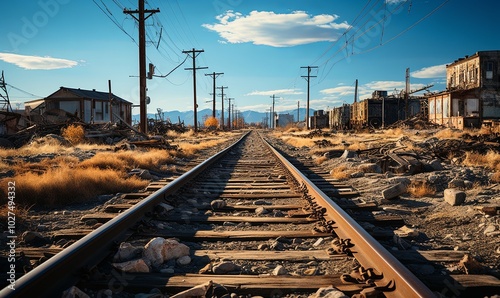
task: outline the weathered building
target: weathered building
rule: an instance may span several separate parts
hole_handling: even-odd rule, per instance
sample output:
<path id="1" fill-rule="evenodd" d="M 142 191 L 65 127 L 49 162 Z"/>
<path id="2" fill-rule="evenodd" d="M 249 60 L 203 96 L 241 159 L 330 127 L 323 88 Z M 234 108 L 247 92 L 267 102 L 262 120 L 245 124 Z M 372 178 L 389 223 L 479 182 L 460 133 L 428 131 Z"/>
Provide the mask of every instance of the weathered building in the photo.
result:
<path id="1" fill-rule="evenodd" d="M 132 103 L 111 93 L 92 90 L 77 89 L 64 87 L 60 87 L 59 90 L 42 99 L 30 101 L 25 103 L 26 114 L 31 115 L 42 115 L 56 111 L 62 111 L 78 117 L 86 123 L 96 123 L 119 122 L 118 116 L 128 124 L 132 124 Z"/>
<path id="2" fill-rule="evenodd" d="M 485 120 L 500 120 L 500 51 L 478 51 L 474 55 L 461 58 L 446 66 L 447 82 L 447 90 L 428 97 L 428 112 L 429 121 L 442 125 L 459 129 L 475 127 L 480 127 Z"/>
<path id="3" fill-rule="evenodd" d="M 315 129 L 329 128 L 329 120 L 328 111 L 326 114 L 324 110 L 316 110 L 318 111 L 314 111 L 314 115 L 310 117 L 309 121 L 310 127 L 310 128 Z"/>
<path id="4" fill-rule="evenodd" d="M 277 123 L 277 127 L 285 127 L 290 124 L 293 124 L 294 122 L 294 116 L 290 114 L 286 113 L 288 114 L 278 114 Z"/>
<path id="5" fill-rule="evenodd" d="M 330 129 L 348 129 L 350 128 L 351 106 L 352 105 L 346 104 L 341 105 L 343 106 L 336 107 L 329 111 L 329 121 Z"/>

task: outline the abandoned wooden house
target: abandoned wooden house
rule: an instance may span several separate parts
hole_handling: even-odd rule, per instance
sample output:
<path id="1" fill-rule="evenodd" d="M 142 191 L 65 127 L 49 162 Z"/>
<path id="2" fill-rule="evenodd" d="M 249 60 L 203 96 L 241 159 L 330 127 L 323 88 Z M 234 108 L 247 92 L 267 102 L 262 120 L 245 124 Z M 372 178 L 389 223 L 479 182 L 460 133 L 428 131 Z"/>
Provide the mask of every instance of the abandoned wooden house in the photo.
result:
<path id="1" fill-rule="evenodd" d="M 446 66 L 447 82 L 447 90 L 434 94 L 428 97 L 429 121 L 449 127 L 461 129 L 468 128 L 477 128 L 487 121 L 500 121 L 500 51 L 478 51 L 474 55 L 461 58 Z"/>
<path id="2" fill-rule="evenodd" d="M 42 99 L 25 102 L 26 115 L 33 117 L 39 116 L 39 117 L 52 115 L 59 116 L 66 113 L 76 116 L 86 123 L 98 123 L 117 122 L 121 119 L 128 124 L 132 124 L 132 103 L 112 93 L 96 91 L 95 89 L 91 90 L 77 89 L 74 88 L 60 87 L 60 89 L 48 96 Z"/>

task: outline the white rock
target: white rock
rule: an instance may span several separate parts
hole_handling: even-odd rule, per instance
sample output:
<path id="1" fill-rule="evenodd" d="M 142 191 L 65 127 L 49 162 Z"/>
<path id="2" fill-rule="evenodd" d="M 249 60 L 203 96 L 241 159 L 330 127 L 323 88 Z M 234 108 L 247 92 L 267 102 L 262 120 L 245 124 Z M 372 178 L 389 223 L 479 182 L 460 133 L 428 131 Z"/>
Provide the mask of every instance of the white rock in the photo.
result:
<path id="1" fill-rule="evenodd" d="M 466 193 L 457 189 L 451 188 L 449 188 L 444 190 L 444 200 L 448 203 L 453 206 L 457 206 L 460 205 L 465 202 L 466 197 Z"/>
<path id="2" fill-rule="evenodd" d="M 138 259 L 134 260 L 120 263 L 112 263 L 112 266 L 117 269 L 124 272 L 134 273 L 137 272 L 150 272 L 149 268 L 145 261 L 142 259 Z"/>
<path id="3" fill-rule="evenodd" d="M 212 270 L 214 274 L 227 274 L 227 273 L 240 270 L 240 266 L 230 261 L 224 261 L 222 262 L 217 264 L 213 266 Z"/>
<path id="4" fill-rule="evenodd" d="M 320 245 L 324 242 L 324 238 L 318 238 L 313 245 L 313 247 L 316 247 Z"/>
<path id="5" fill-rule="evenodd" d="M 174 259 L 189 255 L 189 247 L 173 239 L 165 239 L 161 237 L 158 237 L 151 240 L 145 245 L 143 255 L 144 258 L 147 263 L 154 267 L 157 267 L 167 260 Z"/>
<path id="6" fill-rule="evenodd" d="M 271 275 L 275 276 L 282 275 L 287 275 L 288 273 L 288 272 L 284 266 L 280 265 L 277 265 L 279 266 L 276 266 L 271 274 Z"/>

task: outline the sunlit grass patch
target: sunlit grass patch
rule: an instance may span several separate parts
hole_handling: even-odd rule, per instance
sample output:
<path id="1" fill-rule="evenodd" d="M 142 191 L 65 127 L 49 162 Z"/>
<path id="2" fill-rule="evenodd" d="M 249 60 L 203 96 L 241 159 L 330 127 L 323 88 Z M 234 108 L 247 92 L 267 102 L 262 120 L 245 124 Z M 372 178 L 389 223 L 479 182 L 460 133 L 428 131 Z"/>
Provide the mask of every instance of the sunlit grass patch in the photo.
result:
<path id="1" fill-rule="evenodd" d="M 436 194 L 436 191 L 434 187 L 424 182 L 417 182 L 413 181 L 407 188 L 407 192 L 412 196 L 418 198 L 429 196 L 432 196 Z"/>
<path id="2" fill-rule="evenodd" d="M 173 158 L 168 151 L 157 149 L 153 149 L 149 150 L 136 150 L 112 152 L 99 152 L 91 158 L 83 161 L 78 166 L 84 168 L 89 168 L 93 167 L 101 169 L 113 169 L 121 171 L 126 171 L 135 168 L 141 168 L 153 170 L 157 170 L 165 163 L 173 162 Z"/>
<path id="3" fill-rule="evenodd" d="M 497 171 L 493 173 L 490 179 L 492 181 L 490 182 L 496 183 L 500 183 L 500 171 Z"/>
<path id="4" fill-rule="evenodd" d="M 492 169 L 499 169 L 500 167 L 500 153 L 498 153 L 493 151 L 489 151 L 485 154 L 483 154 L 472 152 L 467 152 L 465 153 L 465 157 L 462 163 L 466 166 L 483 166 Z"/>
<path id="5" fill-rule="evenodd" d="M 128 178 L 126 174 L 120 173 L 110 169 L 84 168 L 67 168 L 61 167 L 59 168 L 49 169 L 45 172 L 40 174 L 32 172 L 27 172 L 8 179 L 4 179 L 0 181 L 2 196 L 7 197 L 5 192 L 7 181 L 15 181 L 16 185 L 16 202 L 20 204 L 29 205 L 35 204 L 46 205 L 55 205 L 82 202 L 101 194 L 106 194 L 120 192 L 128 192 L 146 187 L 149 182 L 133 176 Z"/>
<path id="6" fill-rule="evenodd" d="M 456 139 L 462 137 L 464 133 L 463 131 L 456 130 L 448 128 L 447 129 L 443 129 L 438 131 L 433 136 L 439 139 Z"/>
<path id="7" fill-rule="evenodd" d="M 353 172 L 353 170 L 349 168 L 345 165 L 339 165 L 331 170 L 330 173 L 332 178 L 340 180 L 346 180 L 350 178 L 350 176 Z"/>

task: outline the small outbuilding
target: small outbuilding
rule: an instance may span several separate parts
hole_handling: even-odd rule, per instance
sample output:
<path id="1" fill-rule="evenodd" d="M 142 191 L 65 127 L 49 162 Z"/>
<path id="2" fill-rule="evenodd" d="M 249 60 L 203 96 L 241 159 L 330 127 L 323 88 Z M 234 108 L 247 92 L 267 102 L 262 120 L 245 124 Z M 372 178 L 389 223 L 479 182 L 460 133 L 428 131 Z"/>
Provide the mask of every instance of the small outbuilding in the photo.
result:
<path id="1" fill-rule="evenodd" d="M 61 88 L 45 98 L 31 101 L 25 102 L 26 115 L 43 115 L 49 113 L 54 114 L 54 111 L 63 112 L 76 116 L 86 123 L 98 123 L 117 122 L 121 120 L 131 125 L 132 121 L 132 103 L 112 93 L 93 90 L 88 90 L 63 87 L 59 87 Z"/>

